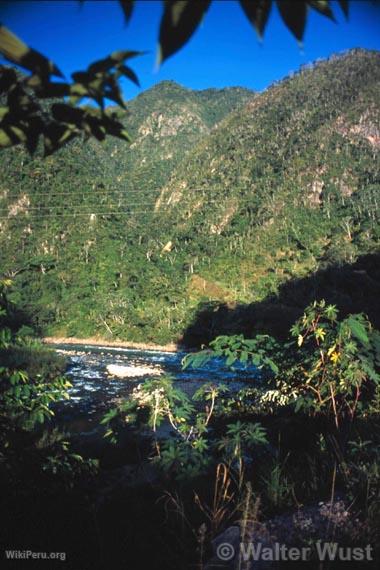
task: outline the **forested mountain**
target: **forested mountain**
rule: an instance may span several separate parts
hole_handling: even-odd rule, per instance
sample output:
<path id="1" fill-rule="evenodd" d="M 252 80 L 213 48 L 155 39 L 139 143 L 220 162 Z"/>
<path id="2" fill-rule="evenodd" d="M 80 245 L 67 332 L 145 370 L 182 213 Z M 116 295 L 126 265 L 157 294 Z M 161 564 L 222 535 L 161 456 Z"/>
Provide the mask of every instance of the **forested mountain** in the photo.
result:
<path id="1" fill-rule="evenodd" d="M 2 272 L 14 276 L 16 302 L 44 333 L 81 336 L 106 335 L 132 340 L 152 340 L 158 342 L 178 339 L 189 326 L 206 302 L 214 313 L 220 305 L 233 309 L 236 304 L 260 302 L 295 279 L 308 278 L 320 270 L 354 263 L 360 255 L 377 253 L 379 236 L 380 56 L 378 52 L 355 50 L 309 66 L 258 95 L 243 89 L 189 91 L 171 82 L 162 83 L 131 100 L 125 122 L 134 140 L 131 146 L 115 141 L 72 143 L 49 158 L 31 157 L 17 147 L 0 154 L 0 239 Z M 377 276 L 368 276 L 378 289 Z"/>

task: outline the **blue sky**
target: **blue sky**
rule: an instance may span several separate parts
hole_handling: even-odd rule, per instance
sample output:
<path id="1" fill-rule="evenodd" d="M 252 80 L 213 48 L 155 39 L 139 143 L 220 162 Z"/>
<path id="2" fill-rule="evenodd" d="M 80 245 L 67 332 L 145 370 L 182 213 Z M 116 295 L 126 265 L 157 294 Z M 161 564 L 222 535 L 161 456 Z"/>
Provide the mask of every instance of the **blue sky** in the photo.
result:
<path id="1" fill-rule="evenodd" d="M 0 0 L 0 21 L 11 29 L 30 45 L 51 58 L 68 77 L 72 71 L 86 68 L 89 63 L 119 49 L 135 49 L 148 51 L 147 55 L 131 60 L 131 65 L 139 76 L 143 90 L 165 79 L 173 80 L 189 88 L 200 89 L 210 87 L 243 86 L 256 90 L 261 90 L 307 63 L 355 47 L 380 50 L 380 6 L 364 0 L 351 0 L 350 19 L 346 21 L 338 5 L 334 6 L 337 25 L 311 10 L 302 48 L 280 20 L 277 9 L 273 8 L 262 44 L 257 39 L 256 34 L 246 19 L 237 2 L 233 0 L 214 0 L 201 27 L 182 51 L 165 62 L 159 70 L 155 70 L 155 61 L 159 24 L 162 8 L 160 0 L 141 0 L 137 2 L 135 12 L 129 25 L 125 26 L 122 12 L 118 4 L 112 0 L 87 0 L 81 5 L 75 0 L 15 0 L 5 2 Z M 141 91 L 129 82 L 124 82 L 124 92 L 127 99 L 134 97 Z"/>

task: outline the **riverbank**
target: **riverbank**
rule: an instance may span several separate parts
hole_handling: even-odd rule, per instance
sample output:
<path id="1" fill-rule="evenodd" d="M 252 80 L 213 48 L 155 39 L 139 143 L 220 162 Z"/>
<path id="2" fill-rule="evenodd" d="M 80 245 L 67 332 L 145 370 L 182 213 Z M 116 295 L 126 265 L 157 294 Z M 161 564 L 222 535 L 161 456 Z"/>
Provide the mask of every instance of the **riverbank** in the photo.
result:
<path id="1" fill-rule="evenodd" d="M 176 343 L 171 343 L 164 345 L 160 345 L 152 343 L 141 343 L 130 341 L 122 341 L 105 339 L 100 337 L 79 338 L 75 337 L 45 337 L 41 339 L 44 344 L 61 344 L 84 345 L 105 346 L 119 348 L 127 348 L 141 350 L 155 350 L 165 352 L 178 352 L 179 350 L 184 351 L 185 349 L 179 347 Z"/>

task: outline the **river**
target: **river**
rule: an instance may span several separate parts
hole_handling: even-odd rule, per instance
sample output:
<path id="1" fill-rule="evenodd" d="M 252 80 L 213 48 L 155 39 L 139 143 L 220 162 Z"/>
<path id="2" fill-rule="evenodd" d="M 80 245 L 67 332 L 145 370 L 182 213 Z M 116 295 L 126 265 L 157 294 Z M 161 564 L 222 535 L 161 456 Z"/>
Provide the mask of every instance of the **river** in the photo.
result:
<path id="1" fill-rule="evenodd" d="M 170 374 L 178 386 L 190 396 L 205 382 L 226 383 L 235 390 L 246 385 L 247 378 L 252 378 L 252 372 L 242 370 L 234 371 L 227 369 L 222 361 L 215 359 L 203 368 L 182 370 L 182 360 L 186 352 L 163 352 L 156 350 L 140 350 L 116 347 L 102 346 L 62 344 L 51 347 L 67 358 L 68 364 L 66 374 L 73 386 L 69 390 L 70 399 L 61 402 L 55 407 L 56 423 L 67 430 L 71 435 L 91 435 L 98 431 L 101 418 L 108 409 L 129 396 L 132 390 L 139 384 L 154 375 L 132 376 L 121 379 L 108 374 L 107 365 L 127 366 L 139 370 L 143 367 L 155 368 L 158 374 Z"/>

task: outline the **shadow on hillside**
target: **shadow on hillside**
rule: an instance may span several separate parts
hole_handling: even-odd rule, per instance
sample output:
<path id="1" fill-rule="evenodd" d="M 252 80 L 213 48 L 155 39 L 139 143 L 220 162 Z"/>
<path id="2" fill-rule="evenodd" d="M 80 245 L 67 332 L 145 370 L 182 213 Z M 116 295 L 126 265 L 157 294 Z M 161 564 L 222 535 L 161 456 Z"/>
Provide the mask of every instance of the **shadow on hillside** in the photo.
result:
<path id="1" fill-rule="evenodd" d="M 248 338 L 257 333 L 267 333 L 280 338 L 286 336 L 292 324 L 302 313 L 304 308 L 315 299 L 324 299 L 328 302 L 337 306 L 342 317 L 349 313 L 364 312 L 376 328 L 380 328 L 380 253 L 362 256 L 353 264 L 334 265 L 319 271 L 308 277 L 292 280 L 283 284 L 280 288 L 278 294 L 269 296 L 262 301 L 249 304 L 230 304 L 214 302 L 202 303 L 195 319 L 183 334 L 182 344 L 187 347 L 198 347 L 202 344 L 206 344 L 218 335 L 243 333 Z"/>

